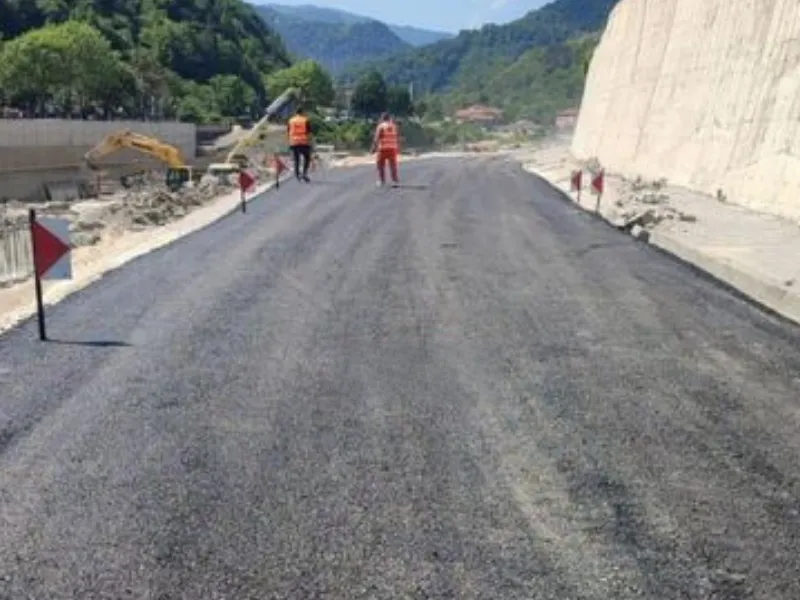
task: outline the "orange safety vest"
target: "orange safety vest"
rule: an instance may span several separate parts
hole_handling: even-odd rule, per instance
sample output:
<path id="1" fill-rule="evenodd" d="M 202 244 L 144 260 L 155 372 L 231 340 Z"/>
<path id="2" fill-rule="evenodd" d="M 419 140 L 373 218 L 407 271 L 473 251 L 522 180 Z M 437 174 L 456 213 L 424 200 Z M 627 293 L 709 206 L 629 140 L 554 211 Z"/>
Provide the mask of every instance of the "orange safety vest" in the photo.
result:
<path id="1" fill-rule="evenodd" d="M 398 128 L 394 122 L 384 122 L 378 125 L 378 149 L 382 151 L 399 151 L 399 141 Z"/>
<path id="2" fill-rule="evenodd" d="M 300 145 L 308 145 L 310 140 L 309 135 L 309 119 L 303 116 L 294 116 L 289 121 L 289 142 L 291 146 Z"/>

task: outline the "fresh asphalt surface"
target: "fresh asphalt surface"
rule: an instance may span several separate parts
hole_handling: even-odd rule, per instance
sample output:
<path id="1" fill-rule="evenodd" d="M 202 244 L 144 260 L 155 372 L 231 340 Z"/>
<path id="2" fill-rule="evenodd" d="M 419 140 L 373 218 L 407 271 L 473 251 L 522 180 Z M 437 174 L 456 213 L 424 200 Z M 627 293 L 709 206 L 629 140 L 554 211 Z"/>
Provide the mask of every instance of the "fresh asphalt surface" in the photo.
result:
<path id="1" fill-rule="evenodd" d="M 131 263 L 49 310 L 50 343 L 38 343 L 33 320 L 0 337 L 0 599 L 53 599 L 479 598 L 494 599 L 800 599 L 800 333 L 685 266 L 582 213 L 543 183 L 503 158 L 421 161 L 402 165 L 408 188 L 375 190 L 371 168 L 332 171 L 327 182 L 285 185 L 193 236 Z"/>

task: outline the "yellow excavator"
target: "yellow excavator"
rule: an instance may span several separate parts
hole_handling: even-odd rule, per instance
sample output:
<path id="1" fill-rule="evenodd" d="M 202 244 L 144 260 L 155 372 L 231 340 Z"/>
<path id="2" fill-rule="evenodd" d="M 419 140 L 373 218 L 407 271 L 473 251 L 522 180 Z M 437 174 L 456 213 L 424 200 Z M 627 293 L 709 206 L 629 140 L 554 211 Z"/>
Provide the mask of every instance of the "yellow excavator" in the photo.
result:
<path id="1" fill-rule="evenodd" d="M 84 163 L 91 170 L 99 170 L 98 160 L 116 151 L 127 148 L 133 149 L 156 158 L 167 165 L 167 185 L 174 189 L 193 179 L 193 168 L 187 165 L 179 149 L 171 145 L 154 138 L 128 130 L 123 130 L 108 135 L 84 155 Z M 213 165 L 214 169 L 224 172 L 253 166 L 246 152 L 258 144 L 263 152 L 279 153 L 279 147 L 285 145 L 285 126 L 274 124 L 275 120 L 284 117 L 295 101 L 301 99 L 301 91 L 295 88 L 289 88 L 269 105 L 262 118 L 240 139 L 234 143 L 233 147 L 227 154 L 225 163 Z"/>
<path id="2" fill-rule="evenodd" d="M 128 130 L 123 130 L 108 135 L 84 155 L 84 162 L 89 169 L 94 170 L 101 168 L 97 163 L 98 160 L 118 150 L 128 148 L 136 150 L 154 157 L 168 166 L 166 182 L 169 187 L 176 188 L 192 179 L 192 167 L 186 165 L 180 149 L 154 138 Z"/>

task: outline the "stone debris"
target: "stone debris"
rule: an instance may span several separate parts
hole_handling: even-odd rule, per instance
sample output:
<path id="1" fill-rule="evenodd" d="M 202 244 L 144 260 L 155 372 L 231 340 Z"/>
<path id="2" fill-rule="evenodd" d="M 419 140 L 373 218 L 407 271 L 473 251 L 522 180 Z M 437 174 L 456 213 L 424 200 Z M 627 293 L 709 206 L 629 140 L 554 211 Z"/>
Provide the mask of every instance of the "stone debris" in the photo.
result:
<path id="1" fill-rule="evenodd" d="M 609 220 L 621 230 L 632 232 L 635 228 L 639 230 L 651 230 L 664 221 L 696 222 L 696 216 L 684 212 L 670 205 L 670 195 L 662 191 L 667 185 L 666 178 L 650 182 L 638 177 L 633 180 L 623 179 L 619 197 L 614 203 L 608 214 Z"/>
<path id="2" fill-rule="evenodd" d="M 156 226 L 161 226 L 178 219 L 220 195 L 235 189 L 235 180 L 225 181 L 211 175 L 204 175 L 198 182 L 187 185 L 176 191 L 171 191 L 167 188 L 163 171 L 138 175 L 126 179 L 123 190 L 112 195 L 89 201 L 28 203 L 11 200 L 0 203 L 0 232 L 28 227 L 28 208 L 35 208 L 38 215 L 66 218 L 72 222 L 71 237 L 74 247 L 90 246 L 99 243 L 106 231 L 140 230 Z"/>
<path id="3" fill-rule="evenodd" d="M 169 190 L 163 181 L 147 181 L 134 183 L 122 195 L 121 208 L 116 209 L 125 225 L 132 229 L 140 229 L 151 226 L 161 226 L 180 218 L 217 196 L 234 189 L 232 182 L 224 182 L 213 176 L 205 175 L 198 182 L 187 185 L 176 191 Z"/>

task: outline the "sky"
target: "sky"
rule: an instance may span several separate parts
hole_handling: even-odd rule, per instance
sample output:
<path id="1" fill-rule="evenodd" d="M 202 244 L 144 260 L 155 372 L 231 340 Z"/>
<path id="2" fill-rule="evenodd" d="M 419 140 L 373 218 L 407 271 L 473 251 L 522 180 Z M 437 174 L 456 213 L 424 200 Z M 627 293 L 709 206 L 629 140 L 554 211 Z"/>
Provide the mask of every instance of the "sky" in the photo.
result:
<path id="1" fill-rule="evenodd" d="M 367 16 L 396 25 L 411 25 L 427 29 L 454 32 L 464 29 L 478 28 L 485 23 L 503 23 L 520 17 L 529 11 L 548 3 L 548 0 L 273 0 L 277 3 L 293 5 L 312 4 L 332 8 L 336 8 Z M 267 4 L 271 0 L 253 0 L 259 4 Z"/>

